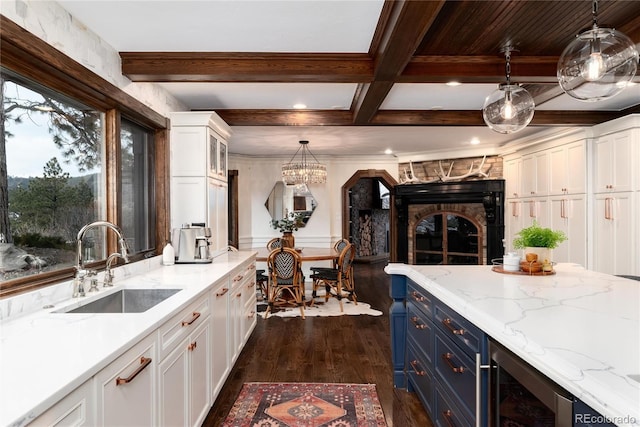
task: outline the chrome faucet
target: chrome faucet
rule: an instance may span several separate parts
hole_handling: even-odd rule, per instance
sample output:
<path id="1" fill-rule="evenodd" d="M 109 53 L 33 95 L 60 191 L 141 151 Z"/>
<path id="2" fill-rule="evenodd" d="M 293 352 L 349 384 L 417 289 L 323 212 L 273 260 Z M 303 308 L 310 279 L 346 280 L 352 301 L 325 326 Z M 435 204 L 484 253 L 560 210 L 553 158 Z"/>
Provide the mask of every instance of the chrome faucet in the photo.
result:
<path id="1" fill-rule="evenodd" d="M 105 268 L 103 287 L 109 287 L 113 286 L 113 274 L 111 268 L 112 262 L 118 258 L 124 258 L 121 253 L 114 252 L 107 258 L 106 265 L 106 270 Z"/>
<path id="2" fill-rule="evenodd" d="M 82 245 L 82 241 L 86 232 L 92 229 L 100 227 L 105 227 L 114 231 L 118 238 L 120 249 L 120 253 L 115 253 L 110 255 L 107 260 L 107 268 L 106 272 L 111 275 L 110 266 L 110 261 L 116 258 L 114 255 L 121 257 L 125 262 L 129 262 L 127 246 L 121 229 L 113 223 L 106 221 L 96 221 L 82 227 L 78 233 L 77 238 L 76 267 L 76 271 L 74 279 L 73 293 L 72 297 L 84 296 L 84 281 L 86 276 L 92 276 L 96 272 L 86 270 L 84 265 Z M 112 277 L 109 280 L 111 283 Z"/>

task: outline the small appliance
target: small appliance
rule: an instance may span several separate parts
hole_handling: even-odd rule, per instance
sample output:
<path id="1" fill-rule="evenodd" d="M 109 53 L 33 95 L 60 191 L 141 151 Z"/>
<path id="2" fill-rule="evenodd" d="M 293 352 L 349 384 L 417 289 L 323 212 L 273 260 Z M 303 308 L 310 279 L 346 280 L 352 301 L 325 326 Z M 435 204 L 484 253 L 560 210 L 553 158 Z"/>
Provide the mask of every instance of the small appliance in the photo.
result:
<path id="1" fill-rule="evenodd" d="M 181 228 L 172 230 L 172 241 L 175 243 L 176 263 L 211 263 L 212 261 L 209 248 L 211 243 L 211 229 L 200 223 L 193 223 L 191 224 L 183 224 Z"/>

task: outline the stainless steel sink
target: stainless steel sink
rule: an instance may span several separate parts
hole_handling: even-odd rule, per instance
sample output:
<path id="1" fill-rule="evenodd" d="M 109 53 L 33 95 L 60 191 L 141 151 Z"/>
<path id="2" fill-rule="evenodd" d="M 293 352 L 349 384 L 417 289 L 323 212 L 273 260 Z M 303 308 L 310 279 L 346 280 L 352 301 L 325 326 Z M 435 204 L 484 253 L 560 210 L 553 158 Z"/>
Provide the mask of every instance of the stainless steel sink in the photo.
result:
<path id="1" fill-rule="evenodd" d="M 182 289 L 124 289 L 111 294 L 107 295 L 89 303 L 73 309 L 56 311 L 58 313 L 140 313 L 146 311 L 180 291 Z"/>

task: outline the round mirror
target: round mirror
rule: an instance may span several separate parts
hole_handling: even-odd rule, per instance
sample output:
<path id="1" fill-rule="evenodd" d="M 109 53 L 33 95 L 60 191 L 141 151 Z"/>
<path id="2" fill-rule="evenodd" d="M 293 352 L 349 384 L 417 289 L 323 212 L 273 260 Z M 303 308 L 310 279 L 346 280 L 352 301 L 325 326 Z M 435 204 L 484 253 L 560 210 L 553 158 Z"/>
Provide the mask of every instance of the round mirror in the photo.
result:
<path id="1" fill-rule="evenodd" d="M 279 220 L 284 218 L 291 212 L 302 215 L 302 223 L 299 227 L 304 227 L 310 218 L 317 205 L 316 201 L 306 184 L 290 185 L 285 185 L 281 180 L 275 183 L 265 204 L 265 206 L 273 220 Z"/>

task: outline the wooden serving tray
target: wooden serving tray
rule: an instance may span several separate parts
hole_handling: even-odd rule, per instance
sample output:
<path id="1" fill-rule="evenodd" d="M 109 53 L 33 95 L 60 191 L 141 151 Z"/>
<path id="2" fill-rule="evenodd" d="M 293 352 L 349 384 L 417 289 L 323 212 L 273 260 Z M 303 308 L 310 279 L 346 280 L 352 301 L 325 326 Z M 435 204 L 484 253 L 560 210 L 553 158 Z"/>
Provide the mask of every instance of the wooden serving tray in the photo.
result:
<path id="1" fill-rule="evenodd" d="M 550 271 L 528 272 L 522 270 L 516 271 L 505 271 L 502 265 L 496 265 L 492 267 L 492 271 L 504 274 L 518 275 L 539 276 L 544 276 L 553 275 L 557 273 L 553 269 Z"/>

